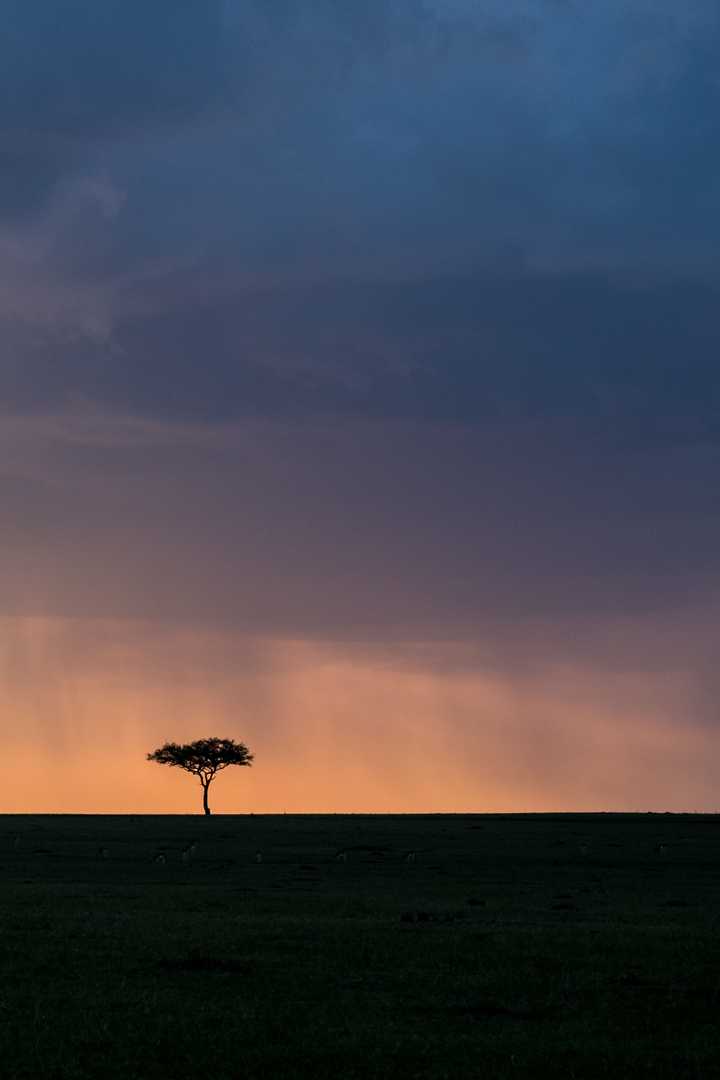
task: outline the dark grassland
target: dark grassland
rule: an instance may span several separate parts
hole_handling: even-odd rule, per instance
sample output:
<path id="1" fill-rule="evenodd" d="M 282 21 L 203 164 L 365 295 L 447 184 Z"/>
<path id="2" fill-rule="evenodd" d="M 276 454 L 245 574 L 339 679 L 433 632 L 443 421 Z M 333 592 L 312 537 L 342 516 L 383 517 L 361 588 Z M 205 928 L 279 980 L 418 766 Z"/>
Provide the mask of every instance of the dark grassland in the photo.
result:
<path id="1" fill-rule="evenodd" d="M 281 1080 L 286 1077 L 344 1078 L 665 1077 L 720 1078 L 720 817 L 697 815 L 461 815 L 456 816 L 0 817 L 0 1078 L 124 1078 Z"/>

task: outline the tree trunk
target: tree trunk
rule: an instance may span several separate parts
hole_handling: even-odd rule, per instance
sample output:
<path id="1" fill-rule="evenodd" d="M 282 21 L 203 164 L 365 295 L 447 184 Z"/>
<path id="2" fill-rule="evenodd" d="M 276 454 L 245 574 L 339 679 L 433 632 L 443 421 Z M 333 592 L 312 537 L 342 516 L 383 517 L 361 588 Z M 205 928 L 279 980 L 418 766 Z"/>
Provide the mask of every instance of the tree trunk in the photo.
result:
<path id="1" fill-rule="evenodd" d="M 210 815 L 211 813 L 208 802 L 208 798 L 209 782 L 207 783 L 203 783 L 203 807 L 205 815 Z"/>

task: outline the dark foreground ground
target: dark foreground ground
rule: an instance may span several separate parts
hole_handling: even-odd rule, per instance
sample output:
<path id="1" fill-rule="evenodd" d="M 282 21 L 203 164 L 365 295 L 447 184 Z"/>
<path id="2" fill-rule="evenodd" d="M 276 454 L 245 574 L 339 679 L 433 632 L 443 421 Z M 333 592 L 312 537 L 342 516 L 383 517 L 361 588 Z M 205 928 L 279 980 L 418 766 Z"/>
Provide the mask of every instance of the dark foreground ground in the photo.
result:
<path id="1" fill-rule="evenodd" d="M 720 1077 L 720 817 L 663 815 L 525 816 L 0 817 L 0 1078 L 124 1078 L 276 1080 L 287 1078 L 471 1078 Z"/>

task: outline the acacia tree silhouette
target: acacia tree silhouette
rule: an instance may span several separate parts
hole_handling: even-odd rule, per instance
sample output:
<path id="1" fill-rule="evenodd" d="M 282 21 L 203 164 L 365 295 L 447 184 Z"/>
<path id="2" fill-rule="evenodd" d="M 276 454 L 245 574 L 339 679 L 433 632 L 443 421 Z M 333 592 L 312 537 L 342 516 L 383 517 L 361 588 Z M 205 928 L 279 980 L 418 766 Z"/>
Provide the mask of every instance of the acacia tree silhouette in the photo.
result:
<path id="1" fill-rule="evenodd" d="M 208 802 L 208 789 L 216 774 L 231 765 L 251 766 L 254 756 L 243 743 L 227 739 L 207 738 L 184 744 L 169 742 L 147 755 L 147 760 L 183 769 L 199 777 L 203 790 L 203 808 L 206 815 L 211 813 Z"/>

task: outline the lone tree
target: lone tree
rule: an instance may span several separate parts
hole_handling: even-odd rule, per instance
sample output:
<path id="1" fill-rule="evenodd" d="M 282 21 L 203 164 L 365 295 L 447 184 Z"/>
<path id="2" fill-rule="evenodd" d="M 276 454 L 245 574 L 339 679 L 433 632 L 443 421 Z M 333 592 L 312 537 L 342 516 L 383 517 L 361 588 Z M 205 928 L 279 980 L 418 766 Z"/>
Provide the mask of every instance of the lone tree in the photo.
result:
<path id="1" fill-rule="evenodd" d="M 208 802 L 208 789 L 216 774 L 231 765 L 250 766 L 254 756 L 243 743 L 227 739 L 207 738 L 184 744 L 169 742 L 147 755 L 147 760 L 180 768 L 197 776 L 200 780 L 203 790 L 203 808 L 206 815 L 211 813 Z"/>

